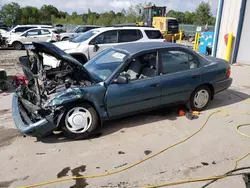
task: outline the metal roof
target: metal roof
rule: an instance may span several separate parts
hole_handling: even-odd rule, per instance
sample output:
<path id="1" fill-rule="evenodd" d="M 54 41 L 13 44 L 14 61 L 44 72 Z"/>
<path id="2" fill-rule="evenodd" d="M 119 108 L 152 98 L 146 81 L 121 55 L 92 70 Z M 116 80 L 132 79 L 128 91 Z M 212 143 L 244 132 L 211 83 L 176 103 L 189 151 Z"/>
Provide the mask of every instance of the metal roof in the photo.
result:
<path id="1" fill-rule="evenodd" d="M 141 51 L 145 51 L 153 49 L 169 48 L 174 47 L 183 47 L 183 45 L 175 44 L 177 43 L 163 42 L 138 42 L 134 43 L 129 43 L 118 45 L 117 45 L 113 47 L 112 48 L 125 51 L 129 53 L 131 55 L 135 54 Z"/>

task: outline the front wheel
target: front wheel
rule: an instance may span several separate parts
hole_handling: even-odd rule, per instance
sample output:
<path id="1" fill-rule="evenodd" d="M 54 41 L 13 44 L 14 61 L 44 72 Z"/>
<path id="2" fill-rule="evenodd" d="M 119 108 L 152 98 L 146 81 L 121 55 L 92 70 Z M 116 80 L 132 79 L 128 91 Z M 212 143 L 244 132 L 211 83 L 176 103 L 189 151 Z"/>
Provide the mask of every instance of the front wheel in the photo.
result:
<path id="1" fill-rule="evenodd" d="M 98 117 L 96 110 L 90 105 L 86 103 L 79 105 L 73 105 L 68 108 L 65 112 L 63 116 L 61 121 L 62 123 L 62 131 L 65 135 L 67 137 L 71 139 L 79 140 L 80 139 L 85 139 L 92 135 L 96 129 L 97 129 L 99 120 Z"/>
<path id="2" fill-rule="evenodd" d="M 14 42 L 12 46 L 13 46 L 15 50 L 22 50 L 23 48 L 23 44 L 20 42 Z"/>
<path id="3" fill-rule="evenodd" d="M 187 107 L 191 110 L 200 111 L 204 110 L 207 106 L 211 98 L 211 91 L 209 87 L 205 86 L 201 86 L 196 89 L 195 90 L 192 94 L 187 104 Z"/>

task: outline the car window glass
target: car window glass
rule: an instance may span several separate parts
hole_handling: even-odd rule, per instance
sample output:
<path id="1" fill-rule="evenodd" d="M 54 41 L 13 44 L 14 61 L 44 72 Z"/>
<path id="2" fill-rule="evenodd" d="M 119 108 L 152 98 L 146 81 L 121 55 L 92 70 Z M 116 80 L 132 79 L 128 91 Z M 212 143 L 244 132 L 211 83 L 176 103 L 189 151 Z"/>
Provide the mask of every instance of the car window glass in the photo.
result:
<path id="1" fill-rule="evenodd" d="M 27 36 L 31 36 L 40 35 L 41 31 L 37 29 L 33 30 L 31 30 L 27 32 Z"/>
<path id="2" fill-rule="evenodd" d="M 123 63 L 127 56 L 127 54 L 111 49 L 109 49 L 102 51 L 100 54 L 92 59 L 87 63 L 84 66 L 92 75 L 94 77 L 101 81 L 103 81 L 107 79 L 117 68 L 121 63 Z"/>
<path id="3" fill-rule="evenodd" d="M 126 69 L 120 74 L 124 76 L 125 76 L 131 81 L 142 79 L 152 78 L 152 77 L 156 76 L 156 72 L 157 54 L 156 52 L 151 52 L 153 53 L 147 53 L 133 59 Z"/>
<path id="4" fill-rule="evenodd" d="M 160 31 L 158 30 L 145 30 L 145 32 L 148 38 L 151 39 L 159 39 L 163 38 L 163 37 Z"/>
<path id="5" fill-rule="evenodd" d="M 86 32 L 87 30 L 87 28 L 85 27 L 81 27 L 77 30 L 77 34 L 78 33 Z"/>
<path id="6" fill-rule="evenodd" d="M 94 40 L 94 42 L 97 42 L 99 44 L 104 44 L 115 43 L 119 42 L 117 40 L 117 31 L 115 30 L 111 30 L 113 31 L 108 31 L 97 36 Z"/>
<path id="7" fill-rule="evenodd" d="M 50 31 L 46 30 L 41 30 L 41 35 L 49 35 L 50 33 Z"/>
<path id="8" fill-rule="evenodd" d="M 130 42 L 138 40 L 142 38 L 142 35 L 140 30 L 135 30 L 129 29 L 131 30 L 120 30 L 119 33 L 119 43 L 126 42 Z"/>
<path id="9" fill-rule="evenodd" d="M 27 30 L 25 27 L 19 27 L 15 29 L 15 32 L 23 32 Z"/>
<path id="10" fill-rule="evenodd" d="M 162 61 L 162 73 L 165 74 L 173 73 L 178 72 L 184 71 L 192 69 L 197 68 L 197 64 L 196 60 L 193 55 L 190 54 L 182 51 L 174 50 L 172 51 L 165 51 L 161 53 Z"/>

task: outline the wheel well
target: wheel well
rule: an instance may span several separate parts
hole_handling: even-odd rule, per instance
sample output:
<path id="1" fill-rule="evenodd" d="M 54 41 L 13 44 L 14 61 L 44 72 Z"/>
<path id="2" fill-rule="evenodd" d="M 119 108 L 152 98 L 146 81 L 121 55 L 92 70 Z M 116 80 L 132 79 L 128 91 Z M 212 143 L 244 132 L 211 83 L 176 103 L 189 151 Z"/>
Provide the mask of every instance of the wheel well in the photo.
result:
<path id="1" fill-rule="evenodd" d="M 203 86 L 206 86 L 210 89 L 211 93 L 211 100 L 215 99 L 214 98 L 214 88 L 211 84 L 207 83 L 200 85 L 196 88 Z"/>
<path id="2" fill-rule="evenodd" d="M 67 37 L 64 37 L 60 40 L 68 39 L 70 37 L 65 36 Z"/>
<path id="3" fill-rule="evenodd" d="M 103 122 L 98 111 L 93 103 L 93 102 L 86 100 L 78 100 L 73 102 L 69 104 L 66 105 L 75 105 L 83 103 L 86 103 L 94 108 L 97 114 L 100 125 L 102 128 Z M 57 118 L 56 117 L 56 121 L 55 121 L 58 126 L 59 129 L 62 125 L 61 124 L 62 117 L 65 112 L 65 110 L 62 110 L 59 114 Z M 64 109 L 66 109 L 65 107 Z"/>
<path id="4" fill-rule="evenodd" d="M 16 43 L 21 43 L 23 45 L 20 41 L 16 41 L 12 42 L 12 46 L 13 45 Z"/>

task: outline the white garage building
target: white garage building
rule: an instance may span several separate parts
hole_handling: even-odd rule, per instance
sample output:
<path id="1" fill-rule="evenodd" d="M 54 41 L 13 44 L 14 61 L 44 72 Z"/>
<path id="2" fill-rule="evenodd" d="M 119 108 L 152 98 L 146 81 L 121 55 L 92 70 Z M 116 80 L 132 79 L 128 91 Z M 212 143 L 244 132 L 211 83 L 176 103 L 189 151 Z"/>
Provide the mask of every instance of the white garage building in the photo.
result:
<path id="1" fill-rule="evenodd" d="M 215 31 L 215 36 L 213 50 L 213 56 L 219 57 L 224 59 L 226 54 L 226 46 L 224 36 L 228 33 L 233 32 L 233 45 L 230 62 L 233 63 L 237 63 L 250 64 L 250 51 L 249 47 L 250 43 L 250 0 L 219 0 L 218 6 L 217 19 Z"/>

